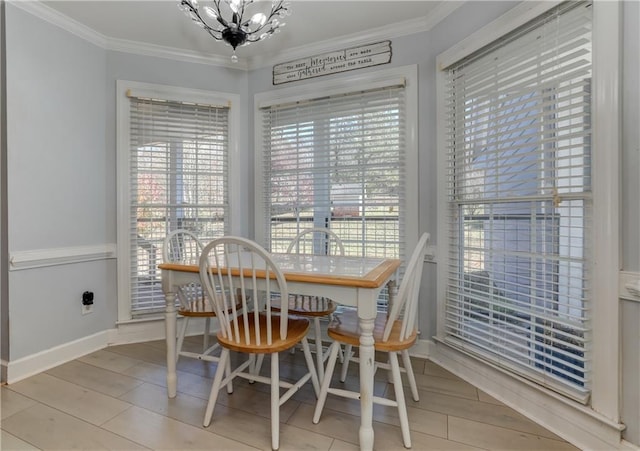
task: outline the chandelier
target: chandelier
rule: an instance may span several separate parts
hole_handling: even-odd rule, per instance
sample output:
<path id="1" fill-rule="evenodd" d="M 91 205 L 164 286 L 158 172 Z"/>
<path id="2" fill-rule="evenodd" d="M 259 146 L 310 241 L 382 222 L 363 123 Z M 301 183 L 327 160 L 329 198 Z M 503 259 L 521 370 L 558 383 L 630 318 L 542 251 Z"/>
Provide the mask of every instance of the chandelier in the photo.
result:
<path id="1" fill-rule="evenodd" d="M 272 0 L 269 14 L 257 12 L 247 19 L 248 14 L 246 10 L 247 6 L 255 2 L 252 0 L 212 0 L 210 5 L 200 7 L 197 0 L 180 0 L 179 6 L 194 22 L 216 40 L 224 41 L 233 48 L 232 62 L 237 62 L 236 47 L 247 45 L 252 42 L 260 41 L 269 37 L 286 24 L 279 20 L 290 14 L 288 1 L 280 0 Z"/>

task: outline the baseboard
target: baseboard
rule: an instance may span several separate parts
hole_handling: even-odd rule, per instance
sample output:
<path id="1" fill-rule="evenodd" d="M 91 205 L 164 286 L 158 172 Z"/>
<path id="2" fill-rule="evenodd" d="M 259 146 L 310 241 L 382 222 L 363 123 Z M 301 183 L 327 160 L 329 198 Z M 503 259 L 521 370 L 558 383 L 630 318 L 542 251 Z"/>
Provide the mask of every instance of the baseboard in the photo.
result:
<path id="1" fill-rule="evenodd" d="M 429 359 L 431 346 L 435 343 L 431 342 L 433 341 L 421 339 L 416 341 L 416 343 L 412 347 L 409 352 L 411 356 L 419 358 Z"/>
<path id="2" fill-rule="evenodd" d="M 445 344 L 433 342 L 427 344 L 429 359 L 537 423 L 581 449 L 588 450 L 621 450 L 630 448 L 620 439 L 624 425 L 615 422 L 601 415 L 588 407 L 579 404 L 550 391 L 545 390 L 527 381 L 518 379 L 468 356 Z"/>
<path id="3" fill-rule="evenodd" d="M 2 379 L 9 384 L 14 383 L 57 366 L 112 345 L 125 344 L 163 339 L 165 338 L 164 318 L 157 318 L 152 320 L 136 321 L 120 324 L 114 329 L 107 330 L 24 357 L 11 362 L 0 361 L 0 370 L 6 377 Z M 187 335 L 195 335 L 202 334 L 204 330 L 204 320 L 200 318 L 193 318 L 189 323 Z M 216 331 L 217 323 L 211 325 L 212 333 Z"/>
<path id="4" fill-rule="evenodd" d="M 75 359 L 104 348 L 108 345 L 109 331 L 103 331 L 98 333 L 67 343 L 9 362 L 2 362 L 6 369 L 6 382 L 9 384 L 14 383 L 26 378 Z"/>
<path id="5" fill-rule="evenodd" d="M 117 328 L 109 331 L 109 345 L 115 345 L 144 342 L 165 339 L 165 326 L 164 317 L 158 317 L 144 320 L 135 320 L 119 323 Z M 185 335 L 201 335 L 204 331 L 205 318 L 191 318 L 189 322 L 188 329 Z M 215 333 L 218 329 L 217 320 L 213 319 L 211 326 L 211 334 Z M 177 323 L 177 330 L 180 330 L 181 324 L 184 318 L 178 318 Z"/>

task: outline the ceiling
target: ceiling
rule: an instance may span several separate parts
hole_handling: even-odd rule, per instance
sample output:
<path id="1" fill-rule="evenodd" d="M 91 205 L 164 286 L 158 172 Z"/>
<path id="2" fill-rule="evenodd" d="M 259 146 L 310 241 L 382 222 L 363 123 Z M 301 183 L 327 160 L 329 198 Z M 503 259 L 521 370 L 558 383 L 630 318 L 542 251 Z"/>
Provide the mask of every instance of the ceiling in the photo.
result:
<path id="1" fill-rule="evenodd" d="M 292 0 L 291 5 L 291 15 L 285 19 L 286 24 L 279 33 L 265 41 L 238 48 L 237 53 L 239 58 L 249 60 L 269 55 L 284 60 L 301 57 L 301 49 L 307 49 L 304 57 L 318 53 L 314 51 L 322 43 L 328 51 L 371 42 L 375 35 L 385 38 L 427 30 L 459 6 L 462 2 L 433 0 L 391 1 Z M 61 1 L 57 0 L 45 0 L 44 4 L 76 22 L 89 28 L 108 41 L 133 43 L 170 49 L 173 53 L 180 52 L 203 56 L 229 58 L 232 52 L 230 47 L 212 38 L 197 26 L 179 10 L 177 0 L 147 0 L 139 1 L 117 0 L 104 1 L 86 0 Z M 251 13 L 268 9 L 270 2 L 256 1 L 251 7 Z M 201 5 L 207 4 L 207 0 L 200 0 Z"/>

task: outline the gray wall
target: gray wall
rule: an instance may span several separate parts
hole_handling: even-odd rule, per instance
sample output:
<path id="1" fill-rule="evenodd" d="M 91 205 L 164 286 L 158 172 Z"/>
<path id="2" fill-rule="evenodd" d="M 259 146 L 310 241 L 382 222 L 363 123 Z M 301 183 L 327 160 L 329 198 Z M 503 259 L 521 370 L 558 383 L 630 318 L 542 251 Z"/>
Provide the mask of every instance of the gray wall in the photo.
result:
<path id="1" fill-rule="evenodd" d="M 115 185 L 107 168 L 105 92 L 106 61 L 105 51 L 6 3 L 7 108 L 8 236 L 9 252 L 93 245 L 114 242 L 112 208 L 106 204 Z M 9 272 L 10 359 L 14 360 L 83 337 L 112 328 L 115 318 L 106 304 L 115 298 L 115 260 Z M 83 318 L 80 311 L 80 294 L 87 289 L 95 290 L 96 312 Z"/>
<path id="2" fill-rule="evenodd" d="M 7 6 L 7 63 L 8 231 L 9 253 L 97 245 L 112 245 L 116 243 L 116 80 L 122 79 L 241 94 L 241 124 L 247 123 L 247 74 L 243 71 L 107 51 L 15 7 L 10 2 Z M 9 321 L 6 360 L 12 361 L 116 327 L 117 309 L 116 260 L 100 261 L 62 265 L 8 272 L 8 312 L 2 319 Z M 244 180 L 252 179 L 247 163 L 248 133 L 240 132 L 238 169 Z M 240 224 L 236 225 L 239 234 L 248 234 L 249 188 L 240 194 Z M 94 313 L 82 317 L 80 307 L 81 295 L 86 289 L 95 292 Z"/>

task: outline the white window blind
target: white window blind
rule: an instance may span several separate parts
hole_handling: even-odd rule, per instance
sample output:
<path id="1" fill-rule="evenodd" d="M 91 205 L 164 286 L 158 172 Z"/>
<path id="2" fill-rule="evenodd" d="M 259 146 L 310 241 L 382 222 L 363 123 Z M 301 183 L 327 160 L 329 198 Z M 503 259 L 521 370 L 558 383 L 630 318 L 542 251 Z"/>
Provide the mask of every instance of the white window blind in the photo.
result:
<path id="1" fill-rule="evenodd" d="M 362 91 L 279 105 L 273 105 L 262 109 L 262 125 L 264 182 L 262 200 L 267 218 L 265 235 L 268 241 L 267 246 L 274 252 L 284 252 L 292 238 L 303 229 L 313 227 L 328 227 L 344 241 L 346 255 L 403 258 L 405 253 L 404 219 L 406 214 L 405 205 L 405 87 L 401 84 Z"/>
<path id="2" fill-rule="evenodd" d="M 169 231 L 181 228 L 194 232 L 205 242 L 227 233 L 228 215 L 228 126 L 229 108 L 130 96 L 130 180 L 130 229 L 130 257 L 131 310 L 132 316 L 164 310 L 164 299 L 157 265 L 162 262 L 162 246 L 164 238 Z"/>
<path id="3" fill-rule="evenodd" d="M 589 3 L 567 2 L 496 42 L 446 69 L 448 84 L 446 105 L 447 117 L 449 259 L 445 329 L 448 342 L 488 361 L 583 402 L 588 400 L 590 382 L 589 341 L 590 274 L 591 176 L 590 158 L 591 8 Z"/>

